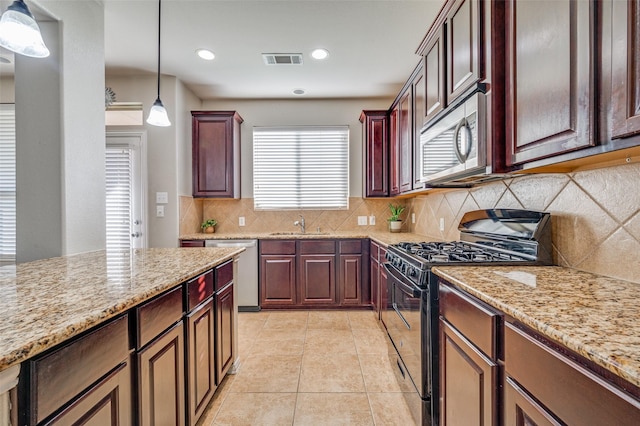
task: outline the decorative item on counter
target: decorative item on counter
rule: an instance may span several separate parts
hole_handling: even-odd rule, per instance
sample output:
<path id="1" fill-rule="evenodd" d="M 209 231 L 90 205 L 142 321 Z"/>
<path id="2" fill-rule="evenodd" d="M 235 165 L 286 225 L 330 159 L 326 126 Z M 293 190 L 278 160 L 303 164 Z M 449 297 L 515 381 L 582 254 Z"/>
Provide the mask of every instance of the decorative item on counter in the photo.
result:
<path id="1" fill-rule="evenodd" d="M 396 233 L 401 232 L 402 221 L 399 217 L 405 209 L 405 206 L 399 205 L 394 205 L 390 203 L 389 206 L 391 212 L 391 216 L 388 220 L 389 224 L 389 232 Z"/>
<path id="2" fill-rule="evenodd" d="M 215 231 L 215 226 L 217 225 L 217 221 L 214 219 L 208 219 L 201 224 L 201 228 L 202 228 L 204 233 L 214 233 Z"/>

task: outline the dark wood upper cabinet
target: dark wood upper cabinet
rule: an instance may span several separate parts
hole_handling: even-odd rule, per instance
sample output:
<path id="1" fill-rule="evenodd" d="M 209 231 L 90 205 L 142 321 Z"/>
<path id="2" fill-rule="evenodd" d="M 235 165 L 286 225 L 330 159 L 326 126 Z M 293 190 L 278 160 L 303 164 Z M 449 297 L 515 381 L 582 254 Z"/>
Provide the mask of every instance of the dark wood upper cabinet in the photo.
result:
<path id="1" fill-rule="evenodd" d="M 612 138 L 618 138 L 632 136 L 640 133 L 640 1 L 613 1 L 612 18 L 612 52 L 611 56 L 612 88 L 611 98 L 612 106 Z"/>
<path id="2" fill-rule="evenodd" d="M 388 118 L 386 111 L 374 110 L 366 110 L 361 112 L 360 121 L 363 125 L 362 129 L 365 177 L 364 182 L 364 197 L 384 197 L 389 195 L 389 175 L 388 171 L 389 163 L 389 153 L 387 124 Z"/>
<path id="3" fill-rule="evenodd" d="M 389 133 L 388 137 L 389 141 L 389 195 L 392 196 L 400 193 L 400 188 L 399 181 L 400 181 L 398 164 L 399 154 L 399 135 L 398 130 L 399 108 L 397 104 L 390 110 L 388 119 L 389 127 Z"/>
<path id="4" fill-rule="evenodd" d="M 457 0 L 448 12 L 446 20 L 447 48 L 447 99 L 452 100 L 458 97 L 481 78 L 480 61 L 480 9 L 478 0 Z"/>
<path id="5" fill-rule="evenodd" d="M 418 163 L 420 158 L 418 154 L 419 146 L 419 140 L 422 128 L 424 124 L 425 110 L 425 79 L 424 74 L 422 71 L 422 63 L 420 63 L 418 67 L 418 71 L 412 82 L 413 104 L 413 115 L 412 120 L 413 124 L 412 135 L 412 151 L 413 165 L 412 169 L 413 179 L 412 189 L 418 189 L 424 186 L 420 179 L 419 173 L 420 167 Z"/>
<path id="6" fill-rule="evenodd" d="M 222 198 L 240 198 L 240 124 L 244 121 L 236 111 L 192 111 L 192 159 L 193 197 Z"/>
<path id="7" fill-rule="evenodd" d="M 561 0 L 532 2 L 509 0 L 505 2 L 506 44 L 506 165 L 511 166 L 587 147 L 594 144 L 594 59 L 592 45 L 594 41 L 594 6 L 592 2 L 584 1 Z"/>
<path id="8" fill-rule="evenodd" d="M 444 56 L 444 40 L 443 29 L 441 28 L 433 37 L 426 48 L 424 55 L 424 68 L 425 84 L 424 103 L 425 101 L 423 123 L 425 123 L 433 117 L 445 107 L 445 99 L 444 94 L 445 89 L 444 85 L 445 81 L 444 66 L 445 61 Z"/>
<path id="9" fill-rule="evenodd" d="M 413 152 L 412 109 L 413 105 L 412 86 L 409 85 L 401 97 L 398 104 L 398 126 L 399 130 L 398 149 L 398 159 L 397 163 L 399 178 L 399 188 L 401 193 L 409 191 L 413 189 Z"/>

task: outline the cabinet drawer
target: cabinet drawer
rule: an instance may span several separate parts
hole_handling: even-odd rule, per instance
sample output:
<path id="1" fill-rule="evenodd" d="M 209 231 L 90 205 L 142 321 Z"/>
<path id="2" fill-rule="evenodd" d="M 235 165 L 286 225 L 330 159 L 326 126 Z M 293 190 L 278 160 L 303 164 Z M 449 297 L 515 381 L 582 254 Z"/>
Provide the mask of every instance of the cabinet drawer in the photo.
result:
<path id="1" fill-rule="evenodd" d="M 339 252 L 342 254 L 360 254 L 362 251 L 362 247 L 361 240 L 346 240 L 338 242 L 339 246 Z"/>
<path id="2" fill-rule="evenodd" d="M 592 424 L 629 425 L 636 424 L 640 416 L 640 402 L 617 388 L 578 363 L 546 346 L 507 322 L 505 329 L 505 374 L 511 377 L 538 401 L 557 416 L 564 424 Z"/>
<path id="3" fill-rule="evenodd" d="M 299 243 L 299 254 L 335 254 L 335 240 L 300 240 Z"/>
<path id="4" fill-rule="evenodd" d="M 213 295 L 214 289 L 214 280 L 213 271 L 208 271 L 191 280 L 186 283 L 187 303 L 187 311 L 191 311 L 193 309 L 199 304 Z"/>
<path id="5" fill-rule="evenodd" d="M 182 297 L 183 299 L 182 285 L 136 308 L 137 325 L 136 342 L 136 348 L 140 349 L 173 324 L 181 319 L 183 312 L 183 308 Z"/>
<path id="6" fill-rule="evenodd" d="M 295 240 L 261 240 L 260 243 L 260 250 L 261 254 L 282 254 L 295 255 L 296 248 L 295 245 Z"/>
<path id="7" fill-rule="evenodd" d="M 128 327 L 128 316 L 125 315 L 38 359 L 31 361 L 32 405 L 32 422 L 40 422 L 129 357 Z"/>
<path id="8" fill-rule="evenodd" d="M 231 260 L 226 263 L 215 268 L 215 290 L 216 292 L 223 288 L 229 283 L 233 281 L 233 260 Z"/>
<path id="9" fill-rule="evenodd" d="M 205 247 L 205 241 L 203 240 L 181 240 L 180 245 L 182 247 Z"/>
<path id="10" fill-rule="evenodd" d="M 476 300 L 456 289 L 447 285 L 440 281 L 440 314 L 466 337 L 471 341 L 490 358 L 494 360 L 498 357 L 497 348 L 497 328 L 500 315 L 495 311 L 480 301 Z"/>

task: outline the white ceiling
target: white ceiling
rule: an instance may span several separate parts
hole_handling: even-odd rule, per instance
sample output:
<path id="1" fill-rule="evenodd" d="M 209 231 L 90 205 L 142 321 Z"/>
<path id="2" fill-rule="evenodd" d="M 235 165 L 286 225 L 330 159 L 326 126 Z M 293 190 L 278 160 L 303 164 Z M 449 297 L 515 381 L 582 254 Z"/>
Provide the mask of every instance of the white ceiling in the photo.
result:
<path id="1" fill-rule="evenodd" d="M 162 0 L 162 36 L 161 63 L 162 73 L 175 76 L 185 83 L 200 99 L 231 98 L 335 98 L 394 97 L 420 59 L 415 52 L 444 0 L 205 0 Z M 107 76 L 155 73 L 157 65 L 157 0 L 101 0 L 105 8 L 105 59 Z M 261 53 L 302 53 L 304 65 L 265 66 Z M 329 50 L 330 57 L 323 61 L 312 60 L 310 53 L 317 46 Z M 216 53 L 215 61 L 204 61 L 195 54 L 196 48 L 207 48 Z M 36 0 L 26 1 L 39 19 Z M 12 73 L 12 67 L 0 64 L 2 74 Z M 305 89 L 305 95 L 293 95 L 292 90 Z M 4 10 L 9 1 L 0 0 Z M 10 56 L 4 50 L 1 56 Z"/>
<path id="2" fill-rule="evenodd" d="M 442 4 L 443 0 L 341 0 L 337 1 L 289 0 L 282 1 L 164 0 L 162 4 L 162 48 L 161 63 L 162 73 L 177 76 L 202 99 L 225 98 L 293 98 L 292 90 L 300 88 L 305 89 L 307 98 L 394 97 L 419 60 L 415 51 Z M 105 0 L 105 55 L 107 75 L 157 71 L 157 20 L 158 2 L 154 0 Z M 265 66 L 260 53 L 303 53 L 304 65 Z M 310 52 L 317 47 L 327 48 L 331 55 L 324 62 L 310 58 Z M 196 48 L 208 48 L 217 54 L 214 61 L 204 61 L 195 55 Z"/>

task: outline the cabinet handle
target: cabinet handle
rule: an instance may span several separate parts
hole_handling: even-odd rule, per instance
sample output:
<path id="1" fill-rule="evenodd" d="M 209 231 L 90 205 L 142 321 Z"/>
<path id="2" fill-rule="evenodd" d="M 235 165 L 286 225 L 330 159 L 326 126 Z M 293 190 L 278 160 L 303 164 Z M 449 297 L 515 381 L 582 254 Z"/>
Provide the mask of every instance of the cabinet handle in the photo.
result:
<path id="1" fill-rule="evenodd" d="M 468 122 L 466 117 L 460 120 L 456 127 L 454 131 L 453 140 L 454 151 L 460 163 L 465 163 L 471 151 L 471 147 L 473 142 L 471 130 Z M 465 145 L 465 153 L 461 152 L 460 147 L 458 142 L 460 134 L 460 130 L 464 129 L 467 142 Z"/>

